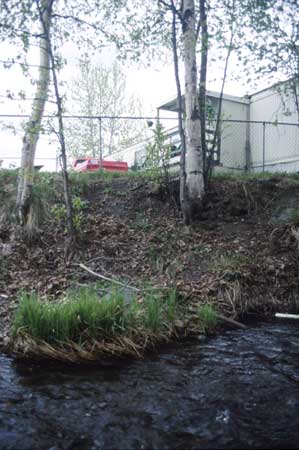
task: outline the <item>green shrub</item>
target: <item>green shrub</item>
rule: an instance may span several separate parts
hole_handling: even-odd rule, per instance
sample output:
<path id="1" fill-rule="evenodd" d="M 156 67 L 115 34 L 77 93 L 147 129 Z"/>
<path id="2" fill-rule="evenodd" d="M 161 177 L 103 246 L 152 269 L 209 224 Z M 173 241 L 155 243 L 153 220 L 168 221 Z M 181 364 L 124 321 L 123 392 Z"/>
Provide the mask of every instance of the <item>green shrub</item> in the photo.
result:
<path id="1" fill-rule="evenodd" d="M 83 211 L 87 206 L 87 202 L 81 199 L 80 197 L 74 196 L 72 199 L 73 215 L 73 219 L 75 230 L 79 231 L 81 229 L 84 219 L 84 215 Z M 52 206 L 51 211 L 52 215 L 55 219 L 57 221 L 61 223 L 65 223 L 66 219 L 66 208 L 65 204 L 56 204 Z"/>
<path id="2" fill-rule="evenodd" d="M 169 170 L 168 168 L 170 160 L 172 147 L 161 123 L 157 122 L 156 126 L 153 130 L 153 140 L 146 147 L 146 158 L 144 162 L 143 167 L 146 171 L 148 176 L 159 183 L 159 184 L 163 183 L 168 185 L 169 177 Z"/>

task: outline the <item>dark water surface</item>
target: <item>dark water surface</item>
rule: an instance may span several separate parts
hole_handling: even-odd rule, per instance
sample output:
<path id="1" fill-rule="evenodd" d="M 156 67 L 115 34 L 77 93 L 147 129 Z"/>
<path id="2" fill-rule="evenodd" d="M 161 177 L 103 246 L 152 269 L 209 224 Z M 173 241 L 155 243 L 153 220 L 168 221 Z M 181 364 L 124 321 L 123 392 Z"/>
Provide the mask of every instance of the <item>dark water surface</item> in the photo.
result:
<path id="1" fill-rule="evenodd" d="M 186 343 L 181 343 L 157 356 L 152 356 L 140 361 L 111 368 L 52 370 L 42 367 L 17 364 L 4 356 L 0 356 L 0 450 L 28 450 L 155 449 L 264 448 L 280 449 L 285 448 L 299 448 L 299 322 L 287 323 L 263 324 L 245 331 L 229 331 L 216 338 Z"/>

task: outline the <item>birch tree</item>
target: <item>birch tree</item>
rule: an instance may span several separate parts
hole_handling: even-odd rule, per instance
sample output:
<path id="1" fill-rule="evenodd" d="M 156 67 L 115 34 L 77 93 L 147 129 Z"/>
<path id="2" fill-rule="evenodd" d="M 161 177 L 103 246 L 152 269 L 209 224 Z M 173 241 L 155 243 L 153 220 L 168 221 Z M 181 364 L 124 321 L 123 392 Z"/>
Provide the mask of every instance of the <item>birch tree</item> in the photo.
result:
<path id="1" fill-rule="evenodd" d="M 179 69 L 178 45 L 177 34 L 177 18 L 178 12 L 173 1 L 171 2 L 172 22 L 172 30 L 171 41 L 173 57 L 174 68 L 174 72 L 176 84 L 177 93 L 178 109 L 178 125 L 179 133 L 181 144 L 180 167 L 180 202 L 181 208 L 183 212 L 185 223 L 187 218 L 186 197 L 186 172 L 185 168 L 186 154 L 186 139 L 183 121 L 183 115 L 184 107 L 183 102 Z"/>
<path id="2" fill-rule="evenodd" d="M 63 118 L 63 111 L 62 100 L 59 89 L 59 85 L 54 51 L 49 28 L 45 22 L 45 18 L 43 4 L 38 2 L 41 0 L 35 0 L 38 8 L 39 16 L 44 32 L 44 36 L 46 41 L 49 60 L 51 67 L 52 79 L 53 77 L 54 91 L 56 100 L 58 124 L 58 134 L 60 145 L 61 153 L 63 188 L 66 209 L 66 213 L 68 232 L 69 239 L 66 249 L 69 252 L 75 240 L 75 230 L 73 220 L 73 211 L 71 198 L 68 178 L 66 149 L 65 140 Z"/>
<path id="3" fill-rule="evenodd" d="M 41 4 L 40 35 L 41 34 L 39 46 L 40 57 L 39 74 L 35 98 L 33 103 L 31 116 L 26 126 L 23 142 L 20 171 L 19 172 L 17 198 L 16 202 L 18 215 L 21 225 L 25 225 L 27 220 L 28 215 L 31 202 L 34 172 L 34 161 L 38 139 L 40 132 L 43 115 L 48 93 L 50 81 L 50 62 L 49 41 L 48 37 L 50 33 L 52 17 L 52 9 L 54 0 L 43 0 Z"/>
<path id="4" fill-rule="evenodd" d="M 183 51 L 185 75 L 185 112 L 186 156 L 186 188 L 185 211 L 186 215 L 185 220 L 188 225 L 193 220 L 194 214 L 201 204 L 204 194 L 204 186 L 203 157 L 201 141 L 201 126 L 199 109 L 198 88 L 197 62 L 196 57 L 196 47 L 197 39 L 194 0 L 183 0 L 182 7 L 182 29 Z"/>
<path id="5" fill-rule="evenodd" d="M 200 210 L 205 191 L 204 176 L 204 162 L 202 145 L 201 126 L 202 125 L 200 112 L 197 59 L 196 55 L 198 36 L 198 22 L 196 18 L 195 4 L 194 0 L 182 0 L 179 5 L 173 0 L 169 2 L 163 0 L 159 0 L 159 5 L 172 13 L 171 43 L 173 55 L 174 70 L 177 89 L 178 105 L 178 114 L 179 130 L 181 141 L 180 182 L 180 202 L 185 224 L 190 224 L 194 219 L 195 214 Z M 179 75 L 179 68 L 178 45 L 176 19 L 178 20 L 181 28 L 182 49 L 181 49 L 184 66 L 185 102 L 183 106 L 182 100 L 181 85 Z M 201 58 L 202 68 L 201 73 L 206 72 L 206 58 Z M 201 95 L 205 96 L 205 83 L 201 91 Z M 205 8 L 205 1 L 201 0 L 202 4 L 202 8 Z M 184 124 L 182 120 L 183 108 L 184 110 Z"/>
<path id="6" fill-rule="evenodd" d="M 39 80 L 35 80 L 37 87 L 31 115 L 25 130 L 23 142 L 21 164 L 16 204 L 19 220 L 22 225 L 26 225 L 28 214 L 30 208 L 32 197 L 34 159 L 50 83 L 50 71 L 52 76 L 58 116 L 58 134 L 61 150 L 65 200 L 70 234 L 73 234 L 73 230 L 71 214 L 71 202 L 68 190 L 66 152 L 62 115 L 63 101 L 59 88 L 58 70 L 61 66 L 61 61 L 58 49 L 68 40 L 72 40 L 73 44 L 87 43 L 91 52 L 96 48 L 101 48 L 101 41 L 103 37 L 113 43 L 113 36 L 105 29 L 106 25 L 110 26 L 109 18 L 125 4 L 125 0 L 107 0 L 99 4 L 98 0 L 88 2 L 76 0 L 32 0 L 16 2 L 12 0 L 0 0 L 0 39 L 19 44 L 21 43 L 23 48 L 17 56 L 21 58 L 31 46 L 31 39 L 39 39 L 39 43 L 32 44 L 40 48 Z M 37 21 L 40 25 L 40 32 L 35 32 Z M 24 67 L 28 69 L 26 61 Z M 86 16 L 92 20 L 86 20 Z"/>
<path id="7" fill-rule="evenodd" d="M 171 24 L 171 45 L 173 56 L 175 78 L 177 87 L 179 132 L 181 140 L 180 185 L 180 202 L 185 224 L 190 224 L 201 209 L 206 187 L 205 171 L 209 171 L 209 161 L 204 161 L 207 153 L 206 139 L 205 112 L 206 108 L 205 103 L 208 62 L 208 52 L 212 33 L 209 34 L 207 16 L 208 6 L 206 0 L 158 0 L 159 9 L 154 24 L 160 26 L 161 30 L 160 35 L 164 40 L 164 44 L 168 45 L 168 30 Z M 181 84 L 179 73 L 180 59 L 184 67 L 184 82 L 185 90 L 183 103 Z M 223 92 L 226 77 L 227 65 L 231 50 L 231 41 L 230 50 L 226 59 L 225 72 L 223 79 L 221 92 Z M 217 30 L 217 39 L 227 40 L 224 30 L 222 36 L 215 23 L 213 28 Z M 217 118 L 219 123 L 221 114 L 221 99 Z M 218 4 L 214 2 L 213 7 L 218 9 Z M 198 52 L 200 56 L 200 64 L 197 61 Z M 171 22 L 167 13 L 171 12 Z M 214 22 L 216 17 L 214 13 Z M 224 6 L 229 9 L 228 5 Z"/>

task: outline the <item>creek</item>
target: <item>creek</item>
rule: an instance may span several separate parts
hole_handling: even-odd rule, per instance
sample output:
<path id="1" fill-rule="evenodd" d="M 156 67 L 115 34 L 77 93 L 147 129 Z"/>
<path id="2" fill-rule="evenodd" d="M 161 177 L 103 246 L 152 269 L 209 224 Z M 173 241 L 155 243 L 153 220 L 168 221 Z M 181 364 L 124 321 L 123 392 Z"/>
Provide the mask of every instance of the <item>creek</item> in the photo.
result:
<path id="1" fill-rule="evenodd" d="M 109 367 L 85 368 L 65 368 L 16 362 L 4 355 L 0 355 L 0 450 L 82 450 L 115 449 L 266 449 L 299 448 L 299 322 L 285 322 L 265 323 L 253 326 L 246 330 L 231 330 L 212 338 L 201 338 L 175 344 L 163 350 L 157 355 L 149 355 L 143 361 L 123 362 Z"/>

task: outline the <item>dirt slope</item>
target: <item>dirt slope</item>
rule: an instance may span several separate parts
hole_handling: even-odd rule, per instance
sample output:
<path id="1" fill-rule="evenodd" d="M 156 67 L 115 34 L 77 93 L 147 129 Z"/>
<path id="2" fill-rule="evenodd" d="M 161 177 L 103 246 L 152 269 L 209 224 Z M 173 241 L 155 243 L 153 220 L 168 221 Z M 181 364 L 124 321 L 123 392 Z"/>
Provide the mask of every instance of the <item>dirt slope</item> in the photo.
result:
<path id="1" fill-rule="evenodd" d="M 299 198 L 299 185 L 297 181 L 284 178 L 273 178 L 247 181 L 214 181 L 208 194 L 200 217 L 194 227 L 187 228 L 183 226 L 176 199 L 177 187 L 173 182 L 171 196 L 146 182 L 123 179 L 116 179 L 110 182 L 101 181 L 93 184 L 84 198 L 86 202 L 77 245 L 69 255 L 65 254 L 65 227 L 52 217 L 51 221 L 47 221 L 37 238 L 30 245 L 15 237 L 11 229 L 1 234 L 0 247 L 1 256 L 0 295 L 0 307 L 1 341 L 8 334 L 11 318 L 17 303 L 18 290 L 37 290 L 41 295 L 60 296 L 66 288 L 95 281 L 94 277 L 81 269 L 78 264 L 83 263 L 98 273 L 139 286 L 147 282 L 161 286 L 176 286 L 191 308 L 199 302 L 214 302 L 221 311 L 232 318 L 254 314 L 270 317 L 275 310 L 293 312 L 299 309 L 298 287 L 298 243 L 292 230 L 296 225 L 296 208 Z"/>

